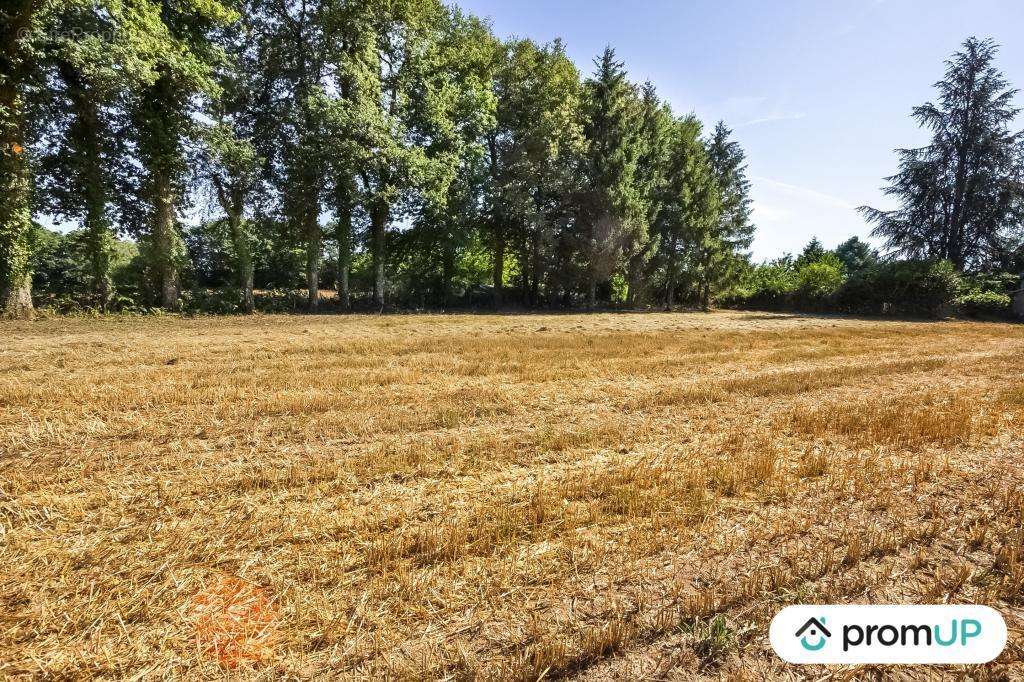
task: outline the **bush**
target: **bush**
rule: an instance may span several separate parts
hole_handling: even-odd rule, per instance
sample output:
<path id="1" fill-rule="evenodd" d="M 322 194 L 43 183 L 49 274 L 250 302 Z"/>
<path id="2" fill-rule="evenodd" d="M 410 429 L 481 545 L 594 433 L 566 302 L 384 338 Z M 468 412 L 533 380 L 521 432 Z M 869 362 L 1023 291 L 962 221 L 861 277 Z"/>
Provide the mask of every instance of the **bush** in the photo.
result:
<path id="1" fill-rule="evenodd" d="M 959 311 L 963 314 L 974 317 L 1000 317 L 1007 318 L 1011 316 L 1013 301 L 1008 294 L 991 291 L 975 291 L 956 298 L 955 303 Z"/>
<path id="2" fill-rule="evenodd" d="M 956 297 L 961 293 L 962 283 L 960 275 L 950 261 L 932 261 L 910 260 L 877 264 L 862 271 L 849 279 L 837 296 L 838 305 L 842 310 L 853 313 L 925 315 L 935 317 L 943 315 L 951 308 Z"/>
<path id="3" fill-rule="evenodd" d="M 766 264 L 754 266 L 746 274 L 742 283 L 729 295 L 722 297 L 719 302 L 728 307 L 745 307 L 774 309 L 789 306 L 793 295 L 801 284 L 791 260 L 785 258 Z"/>
<path id="4" fill-rule="evenodd" d="M 817 261 L 806 264 L 797 270 L 797 303 L 803 307 L 819 307 L 828 306 L 835 295 L 843 285 L 845 277 L 843 264 L 837 257 L 828 253 Z"/>

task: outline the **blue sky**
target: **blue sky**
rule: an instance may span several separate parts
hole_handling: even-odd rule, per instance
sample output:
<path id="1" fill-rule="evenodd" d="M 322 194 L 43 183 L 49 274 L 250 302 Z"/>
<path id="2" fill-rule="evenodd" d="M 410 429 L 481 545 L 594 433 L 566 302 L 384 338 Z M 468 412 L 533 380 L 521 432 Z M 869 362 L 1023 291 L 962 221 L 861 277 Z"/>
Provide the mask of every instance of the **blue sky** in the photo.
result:
<path id="1" fill-rule="evenodd" d="M 969 36 L 993 37 L 1003 46 L 998 63 L 1013 85 L 1024 88 L 1024 0 L 558 0 L 456 0 L 459 7 L 490 19 L 498 36 L 528 37 L 543 43 L 562 36 L 572 59 L 588 74 L 594 58 L 608 44 L 613 46 L 636 82 L 651 80 L 678 113 L 696 112 L 708 126 L 724 118 L 748 153 L 758 234 L 752 250 L 758 260 L 798 251 L 814 235 L 831 247 L 855 234 L 866 238 L 869 229 L 853 209 L 860 204 L 890 207 L 879 191 L 883 177 L 895 171 L 895 147 L 921 145 L 927 138 L 908 116 L 912 107 L 934 97 L 931 85 L 943 75 L 943 61 Z"/>

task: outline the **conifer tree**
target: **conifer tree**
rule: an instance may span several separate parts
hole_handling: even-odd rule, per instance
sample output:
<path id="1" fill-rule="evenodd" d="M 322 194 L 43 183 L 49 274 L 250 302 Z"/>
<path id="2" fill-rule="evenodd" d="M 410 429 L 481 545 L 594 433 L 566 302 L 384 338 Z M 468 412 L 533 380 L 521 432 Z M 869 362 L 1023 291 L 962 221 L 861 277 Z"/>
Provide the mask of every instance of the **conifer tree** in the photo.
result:
<path id="1" fill-rule="evenodd" d="M 898 174 L 890 177 L 884 193 L 899 199 L 903 206 L 889 212 L 861 206 L 861 213 L 876 226 L 873 235 L 883 239 L 890 254 L 906 257 L 950 260 L 958 269 L 983 268 L 1017 245 L 1013 241 L 1014 230 L 1024 221 L 1024 137 L 1008 128 L 1020 110 L 1013 104 L 1016 93 L 994 64 L 998 49 L 994 42 L 971 37 L 947 63 L 945 77 L 936 84 L 938 100 L 914 108 L 913 117 L 933 134 L 930 144 L 921 148 L 899 150 L 900 162 Z"/>
<path id="2" fill-rule="evenodd" d="M 587 144 L 582 173 L 585 188 L 582 193 L 579 209 L 587 307 L 592 309 L 596 304 L 598 283 L 608 278 L 617 268 L 624 245 L 640 236 L 643 223 L 640 191 L 635 178 L 640 150 L 636 121 L 639 105 L 636 90 L 627 79 L 623 63 L 616 60 L 614 50 L 609 47 L 595 63 L 597 71 L 585 84 L 584 132 Z"/>
<path id="3" fill-rule="evenodd" d="M 670 148 L 670 133 L 674 122 L 670 107 L 659 99 L 652 83 L 644 85 L 641 105 L 639 142 L 640 148 L 637 164 L 636 178 L 642 209 L 642 221 L 624 246 L 627 288 L 626 303 L 633 306 L 640 294 L 650 261 L 657 251 L 659 244 L 659 235 L 656 228 L 657 219 L 662 207 L 667 176 Z"/>
<path id="4" fill-rule="evenodd" d="M 669 310 L 675 305 L 678 286 L 685 268 L 698 283 L 697 295 L 703 306 L 708 302 L 715 268 L 720 264 L 724 251 L 719 232 L 720 222 L 721 196 L 707 150 L 701 139 L 701 123 L 691 115 L 676 121 L 672 133 L 664 202 L 659 219 L 662 236 L 662 249 L 665 266 L 666 306 Z"/>
<path id="5" fill-rule="evenodd" d="M 542 47 L 529 40 L 514 40 L 504 45 L 495 74 L 493 88 L 497 100 L 496 125 L 486 135 L 489 175 L 486 192 L 492 253 L 492 277 L 495 305 L 501 305 L 506 265 L 506 246 L 517 243 L 522 287 L 528 299 L 535 304 L 539 301 L 541 282 L 549 268 L 550 250 L 564 233 L 568 199 L 577 190 L 573 184 L 583 140 L 580 115 L 581 85 L 578 71 L 566 55 L 560 41 Z"/>

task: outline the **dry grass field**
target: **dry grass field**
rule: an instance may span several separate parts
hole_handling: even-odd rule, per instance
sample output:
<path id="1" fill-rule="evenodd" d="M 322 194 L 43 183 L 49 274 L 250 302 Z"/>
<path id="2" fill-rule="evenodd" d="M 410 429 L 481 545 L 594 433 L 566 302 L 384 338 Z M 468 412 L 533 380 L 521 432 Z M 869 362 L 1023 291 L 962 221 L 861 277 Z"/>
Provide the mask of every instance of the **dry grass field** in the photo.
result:
<path id="1" fill-rule="evenodd" d="M 972 323 L 912 323 L 735 313 L 504 316 L 289 317 L 47 321 L 0 325 L 0 677 L 214 678 L 691 679 L 922 679 L 921 669 L 792 668 L 777 660 L 766 641 L 772 615 L 791 603 L 984 603 L 1004 613 L 1011 639 L 1000 661 L 982 668 L 930 672 L 983 680 L 1024 679 L 1024 326 Z"/>

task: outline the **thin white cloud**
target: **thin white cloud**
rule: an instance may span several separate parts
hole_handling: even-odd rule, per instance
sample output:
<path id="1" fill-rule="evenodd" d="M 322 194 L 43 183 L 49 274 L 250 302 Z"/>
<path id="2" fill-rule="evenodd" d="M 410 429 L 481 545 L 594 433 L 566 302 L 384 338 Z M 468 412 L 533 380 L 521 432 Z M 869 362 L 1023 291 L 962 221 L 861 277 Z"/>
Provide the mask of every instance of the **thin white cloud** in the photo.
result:
<path id="1" fill-rule="evenodd" d="M 797 196 L 805 200 L 809 200 L 836 208 L 854 210 L 856 205 L 840 197 L 817 191 L 813 189 L 779 181 L 761 176 L 755 176 L 751 179 L 756 183 L 763 183 L 771 186 L 789 194 Z"/>
<path id="2" fill-rule="evenodd" d="M 855 235 L 865 238 L 870 230 L 863 219 L 855 210 L 855 204 L 848 199 L 806 186 L 755 175 L 751 176 L 754 224 L 758 227 L 752 249 L 755 260 L 767 260 L 785 253 L 799 253 L 812 237 L 818 237 L 827 247 L 832 247 Z"/>
<path id="3" fill-rule="evenodd" d="M 772 122 L 804 119 L 807 115 L 803 112 L 779 113 L 771 114 L 748 121 L 741 124 L 736 127 L 741 128 Z"/>

